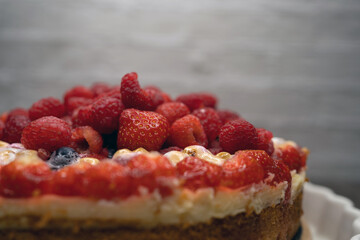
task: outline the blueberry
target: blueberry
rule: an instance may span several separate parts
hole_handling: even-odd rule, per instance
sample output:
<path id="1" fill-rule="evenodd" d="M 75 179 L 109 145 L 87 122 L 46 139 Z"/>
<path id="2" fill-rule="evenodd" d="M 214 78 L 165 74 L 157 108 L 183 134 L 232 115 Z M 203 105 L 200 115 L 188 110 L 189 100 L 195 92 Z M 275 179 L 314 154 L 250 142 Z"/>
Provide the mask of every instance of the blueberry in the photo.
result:
<path id="1" fill-rule="evenodd" d="M 73 149 L 69 147 L 62 147 L 53 152 L 52 154 L 48 162 L 48 163 L 50 167 L 51 168 L 56 170 L 71 164 L 78 160 L 79 156 L 79 154 Z"/>

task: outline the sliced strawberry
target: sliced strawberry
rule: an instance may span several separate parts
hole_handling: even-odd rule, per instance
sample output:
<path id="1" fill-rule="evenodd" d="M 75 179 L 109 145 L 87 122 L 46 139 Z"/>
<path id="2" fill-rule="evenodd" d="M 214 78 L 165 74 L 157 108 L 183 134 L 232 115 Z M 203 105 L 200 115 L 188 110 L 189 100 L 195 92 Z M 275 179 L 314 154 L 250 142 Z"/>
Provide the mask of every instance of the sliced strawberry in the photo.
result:
<path id="1" fill-rule="evenodd" d="M 184 186 L 190 189 L 195 190 L 199 188 L 208 187 L 216 187 L 220 183 L 222 168 L 219 166 L 196 157 L 187 157 L 177 164 L 176 167 L 177 176 L 184 181 Z"/>
<path id="2" fill-rule="evenodd" d="M 169 124 L 166 118 L 160 114 L 153 112 L 144 111 L 140 111 L 135 109 L 125 109 L 121 114 L 119 122 L 119 129 L 118 138 L 117 142 L 118 148 L 127 148 L 131 150 L 135 150 L 137 148 L 142 147 L 149 151 L 153 150 L 155 151 L 159 150 L 164 143 L 169 134 Z"/>
<path id="3" fill-rule="evenodd" d="M 192 145 L 200 145 L 206 147 L 208 143 L 206 135 L 203 127 L 201 124 L 199 119 L 193 115 L 189 114 L 175 121 L 172 125 L 170 129 L 170 135 L 168 141 L 173 145 L 182 148 Z"/>

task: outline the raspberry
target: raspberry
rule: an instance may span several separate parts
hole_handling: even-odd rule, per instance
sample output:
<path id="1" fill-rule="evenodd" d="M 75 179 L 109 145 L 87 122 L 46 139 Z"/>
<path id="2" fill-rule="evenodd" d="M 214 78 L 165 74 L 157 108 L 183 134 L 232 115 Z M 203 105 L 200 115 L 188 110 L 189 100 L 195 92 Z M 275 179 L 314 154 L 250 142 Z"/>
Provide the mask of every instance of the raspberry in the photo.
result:
<path id="1" fill-rule="evenodd" d="M 66 107 L 68 106 L 69 102 L 70 99 L 74 97 L 79 97 L 87 99 L 91 99 L 94 98 L 94 94 L 89 88 L 82 86 L 75 86 L 66 92 L 64 96 L 64 102 Z"/>
<path id="2" fill-rule="evenodd" d="M 72 133 L 71 138 L 73 142 L 73 146 L 77 151 L 78 152 L 82 152 L 86 150 L 88 150 L 92 153 L 98 153 L 102 152 L 103 140 L 100 134 L 91 127 L 89 126 L 82 126 L 84 127 L 79 127 L 73 130 Z"/>
<path id="3" fill-rule="evenodd" d="M 240 117 L 237 113 L 227 110 L 217 110 L 217 112 L 223 124 L 225 124 L 230 121 L 240 118 Z"/>
<path id="4" fill-rule="evenodd" d="M 110 97 L 105 97 L 100 99 L 99 99 L 92 104 L 91 110 L 92 122 L 91 126 L 95 129 L 101 133 L 111 133 L 118 128 L 120 115 L 124 108 L 122 102 L 118 99 Z"/>
<path id="5" fill-rule="evenodd" d="M 69 124 L 62 120 L 58 118 L 51 116 L 43 117 L 32 122 L 24 129 L 22 134 L 21 141 L 25 148 L 37 150 L 41 148 L 51 152 L 61 147 L 70 145 L 71 139 L 71 128 Z"/>
<path id="6" fill-rule="evenodd" d="M 253 158 L 263 167 L 265 175 L 264 179 L 265 179 L 267 183 L 274 186 L 279 183 L 282 182 L 286 181 L 288 182 L 288 186 L 285 193 L 285 199 L 289 201 L 291 194 L 291 185 L 292 179 L 289 168 L 281 161 L 272 159 L 265 151 L 261 150 L 249 150 L 245 151 L 241 151 L 243 152 L 247 155 L 251 156 Z"/>
<path id="7" fill-rule="evenodd" d="M 21 108 L 16 108 L 12 110 L 8 113 L 7 118 L 8 119 L 10 118 L 8 117 L 21 115 L 24 116 L 29 117 L 29 115 L 28 110 Z"/>
<path id="8" fill-rule="evenodd" d="M 160 193 L 164 196 L 169 196 L 172 192 L 169 183 L 169 179 L 175 177 L 175 170 L 167 158 L 163 156 L 149 157 L 143 154 L 140 154 L 135 156 L 128 161 L 127 166 L 131 169 L 132 185 L 132 189 L 134 194 L 139 194 L 140 186 L 147 188 L 149 192 L 153 192 L 155 189 L 159 189 Z"/>
<path id="9" fill-rule="evenodd" d="M 51 193 L 63 196 L 80 196 L 83 190 L 81 184 L 80 184 L 85 172 L 93 166 L 88 163 L 83 162 L 81 163 L 75 164 L 68 166 L 61 169 L 54 174 L 51 181 Z"/>
<path id="10" fill-rule="evenodd" d="M 275 152 L 275 158 L 281 160 L 288 166 L 290 170 L 296 170 L 298 173 L 302 167 L 305 166 L 306 162 L 304 160 L 304 153 L 301 151 L 302 150 L 291 145 L 286 145 L 278 148 Z"/>
<path id="11" fill-rule="evenodd" d="M 98 199 L 106 199 L 125 198 L 130 195 L 130 181 L 129 172 L 128 168 L 113 162 L 108 161 L 104 161 L 86 170 L 80 184 L 83 190 L 83 195 L 87 197 Z"/>
<path id="12" fill-rule="evenodd" d="M 148 86 L 143 89 L 146 91 L 152 91 L 157 92 L 157 94 L 161 95 L 163 100 L 163 103 L 171 102 L 172 100 L 170 96 L 157 87 L 153 86 Z"/>
<path id="13" fill-rule="evenodd" d="M 111 88 L 108 84 L 101 82 L 96 82 L 98 83 L 94 83 L 90 88 L 90 89 L 93 93 L 95 97 L 108 92 L 112 89 Z"/>
<path id="14" fill-rule="evenodd" d="M 217 100 L 215 96 L 209 93 L 192 93 L 190 94 L 186 94 L 178 96 L 178 99 L 177 97 L 176 101 L 181 102 L 188 106 L 191 112 L 192 111 L 199 108 L 208 107 L 215 108 L 217 103 Z"/>
<path id="15" fill-rule="evenodd" d="M 111 89 L 111 90 L 107 92 L 105 92 L 101 94 L 96 97 L 96 100 L 104 97 L 111 97 L 116 98 L 120 100 L 121 100 L 120 87 L 121 86 L 117 86 L 112 88 Z"/>
<path id="16" fill-rule="evenodd" d="M 74 97 L 70 98 L 65 106 L 66 106 L 66 109 L 67 113 L 71 115 L 74 111 L 80 107 L 87 106 L 93 103 L 93 99 L 86 98 L 82 97 Z"/>
<path id="17" fill-rule="evenodd" d="M 30 197 L 37 196 L 48 192 L 48 184 L 51 177 L 52 173 L 50 169 L 46 163 L 41 161 L 37 162 L 32 162 L 28 163 L 20 161 L 14 161 L 9 164 L 2 167 L 1 172 L 0 179 L 0 183 L 1 195 L 7 197 L 15 198 Z"/>
<path id="18" fill-rule="evenodd" d="M 256 149 L 258 139 L 256 130 L 254 126 L 250 123 L 243 119 L 236 119 L 238 120 L 233 120 L 227 123 L 221 128 L 219 137 L 219 141 L 222 148 L 226 151 L 232 154 L 239 150 Z"/>
<path id="19" fill-rule="evenodd" d="M 221 185 L 234 189 L 242 187 L 251 184 L 261 182 L 264 178 L 264 169 L 253 155 L 247 151 L 238 151 L 234 157 L 224 163 L 223 168 L 223 175 L 221 181 Z"/>
<path id="20" fill-rule="evenodd" d="M 271 156 L 274 151 L 274 146 L 272 140 L 273 135 L 272 132 L 262 128 L 258 128 L 256 129 L 258 137 L 257 149 L 262 150 L 263 150 L 266 152 Z"/>
<path id="21" fill-rule="evenodd" d="M 89 106 L 85 106 L 77 108 L 73 113 L 71 119 L 73 126 L 74 127 L 90 125 L 91 126 L 93 121 L 91 109 L 92 106 L 90 104 Z"/>
<path id="22" fill-rule="evenodd" d="M 182 148 L 192 145 L 200 145 L 206 147 L 208 143 L 206 135 L 202 126 L 199 119 L 193 115 L 189 114 L 175 121 L 172 125 L 170 129 L 170 135 L 168 141 L 173 145 Z"/>
<path id="23" fill-rule="evenodd" d="M 142 147 L 149 151 L 154 150 L 154 151 L 159 150 L 164 143 L 169 134 L 169 124 L 166 118 L 160 114 L 153 112 L 144 111 L 140 111 L 135 109 L 125 109 L 121 114 L 119 122 L 119 130 L 117 142 L 118 148 L 127 148 L 131 150 L 134 150 L 140 147 Z"/>
<path id="24" fill-rule="evenodd" d="M 3 138 L 6 142 L 11 143 L 19 143 L 21 138 L 22 133 L 24 128 L 30 124 L 30 120 L 27 116 L 21 115 L 9 115 L 5 124 L 5 126 L 3 132 Z"/>
<path id="25" fill-rule="evenodd" d="M 201 159 L 196 157 L 187 157 L 176 165 L 176 172 L 178 177 L 184 181 L 184 186 L 190 189 L 195 190 L 199 188 L 206 187 L 216 187 L 219 183 L 221 178 L 222 168 L 219 166 Z"/>
<path id="26" fill-rule="evenodd" d="M 215 109 L 209 108 L 201 108 L 193 111 L 192 114 L 197 117 L 198 117 L 203 127 L 208 139 L 208 142 L 211 142 L 215 140 L 218 136 L 220 132 L 220 128 L 222 127 L 222 122 Z"/>
<path id="27" fill-rule="evenodd" d="M 5 127 L 5 125 L 1 120 L 0 122 L 0 140 L 4 139 L 3 138 L 3 131 Z"/>
<path id="28" fill-rule="evenodd" d="M 215 155 L 219 153 L 224 151 L 220 145 L 219 141 L 218 140 L 217 138 L 215 141 L 214 139 L 211 143 L 210 141 L 209 147 L 209 151 L 213 154 Z"/>
<path id="29" fill-rule="evenodd" d="M 29 110 L 29 116 L 32 121 L 42 117 L 49 116 L 54 116 L 60 118 L 64 116 L 65 114 L 65 107 L 58 99 L 51 97 L 47 98 L 44 98 L 34 103 Z"/>
<path id="30" fill-rule="evenodd" d="M 121 86 L 121 90 L 120 88 L 121 93 L 122 101 L 126 108 L 135 108 L 141 110 L 155 110 L 158 105 L 163 104 L 164 100 L 161 94 L 157 91 L 153 89 L 144 90 L 140 86 L 138 81 L 138 77 L 137 73 L 133 72 L 125 75 L 122 79 Z"/>
<path id="31" fill-rule="evenodd" d="M 170 125 L 176 120 L 186 115 L 190 114 L 190 111 L 186 105 L 182 103 L 178 102 L 168 102 L 162 104 L 157 107 L 156 112 L 166 117 L 170 124 Z"/>

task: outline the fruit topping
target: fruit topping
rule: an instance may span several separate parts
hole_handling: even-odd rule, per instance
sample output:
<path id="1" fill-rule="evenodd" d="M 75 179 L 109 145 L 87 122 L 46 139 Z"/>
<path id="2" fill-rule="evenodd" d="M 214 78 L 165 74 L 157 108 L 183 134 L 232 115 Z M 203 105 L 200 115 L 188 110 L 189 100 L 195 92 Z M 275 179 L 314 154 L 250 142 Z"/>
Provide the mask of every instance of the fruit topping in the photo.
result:
<path id="1" fill-rule="evenodd" d="M 70 125 L 66 122 L 58 118 L 51 116 L 43 117 L 32 122 L 28 126 L 24 128 L 21 139 L 21 143 L 28 149 L 32 149 L 37 150 L 42 148 L 50 152 L 54 151 L 59 148 L 64 146 L 68 146 L 71 141 L 71 129 Z"/>
<path id="2" fill-rule="evenodd" d="M 84 127 L 79 127 L 73 130 L 72 129 L 72 134 L 71 138 L 72 140 L 72 145 L 77 151 L 81 152 L 88 151 L 92 153 L 98 153 L 102 152 L 103 140 L 100 134 L 91 127 L 89 126 L 82 126 Z"/>
<path id="3" fill-rule="evenodd" d="M 161 93 L 155 90 L 150 88 L 145 90 L 141 88 L 138 81 L 138 77 L 137 73 L 133 72 L 127 74 L 122 78 L 120 91 L 121 93 L 122 101 L 126 108 L 135 108 L 141 110 L 146 110 L 150 111 L 155 110 L 158 105 L 165 103 Z"/>
<path id="4" fill-rule="evenodd" d="M 7 114 L 6 120 L 7 119 L 12 116 L 16 116 L 20 115 L 24 116 L 29 117 L 29 115 L 28 110 L 21 108 L 16 108 L 12 110 Z"/>
<path id="5" fill-rule="evenodd" d="M 169 134 L 169 124 L 166 118 L 160 114 L 154 112 L 146 111 L 142 111 L 134 109 L 125 109 L 121 114 L 119 122 L 119 126 L 120 126 L 118 135 L 117 144 L 119 149 L 123 148 L 127 148 L 133 150 L 137 148 L 142 147 L 149 151 L 154 150 L 159 150 L 164 143 Z"/>
<path id="6" fill-rule="evenodd" d="M 20 141 L 24 128 L 30 124 L 30 120 L 27 116 L 23 115 L 17 115 L 13 114 L 15 115 L 9 115 L 5 124 L 4 130 L 3 131 L 3 135 L 2 139 L 5 141 L 9 143 L 16 143 L 20 142 Z"/>
<path id="7" fill-rule="evenodd" d="M 69 147 L 62 147 L 53 152 L 48 162 L 48 164 L 52 170 L 53 169 L 56 170 L 72 164 L 76 162 L 79 158 L 79 154 L 73 149 Z"/>
<path id="8" fill-rule="evenodd" d="M 290 145 L 284 145 L 279 147 L 278 147 L 276 151 L 275 152 L 275 158 L 280 160 L 284 162 L 289 168 L 291 170 L 295 170 L 299 173 L 300 169 L 306 165 L 306 153 L 303 152 L 300 148 Z"/>
<path id="9" fill-rule="evenodd" d="M 223 126 L 222 122 L 215 109 L 209 108 L 201 108 L 193 111 L 192 114 L 197 117 L 198 117 L 202 125 L 207 136 L 208 140 L 209 143 L 215 140 L 218 136 L 220 132 L 220 128 Z"/>
<path id="10" fill-rule="evenodd" d="M 3 121 L 0 121 L 0 139 L 3 139 L 3 133 L 5 126 L 5 125 Z"/>
<path id="11" fill-rule="evenodd" d="M 184 103 L 190 110 L 191 111 L 195 110 L 195 109 L 207 107 L 216 108 L 217 100 L 217 98 L 213 95 L 209 93 L 190 93 L 192 94 L 187 94 L 181 95 L 177 97 L 176 101 Z"/>
<path id="12" fill-rule="evenodd" d="M 152 192 L 157 188 L 163 197 L 171 194 L 171 188 L 169 179 L 175 177 L 175 169 L 167 158 L 163 156 L 149 156 L 142 154 L 137 154 L 128 161 L 127 165 L 131 170 L 131 181 L 132 189 L 133 193 L 140 194 L 142 193 L 141 187 L 146 188 L 148 192 Z"/>
<path id="13" fill-rule="evenodd" d="M 256 149 L 258 140 L 256 128 L 250 123 L 243 119 L 237 119 L 231 121 L 227 123 L 221 128 L 219 138 L 220 145 L 225 151 L 230 153 L 234 153 L 239 150 Z"/>
<path id="14" fill-rule="evenodd" d="M 66 110 L 68 114 L 72 114 L 74 111 L 80 107 L 87 106 L 93 103 L 93 99 L 86 98 L 82 97 L 74 97 L 70 98 L 65 106 L 66 106 Z"/>
<path id="15" fill-rule="evenodd" d="M 227 110 L 217 110 L 217 112 L 223 124 L 225 124 L 230 121 L 240 118 L 240 117 L 237 113 Z"/>
<path id="16" fill-rule="evenodd" d="M 108 92 L 111 91 L 111 87 L 107 84 L 102 82 L 98 82 L 91 85 L 90 89 L 93 93 L 95 97 L 99 96 L 100 95 Z"/>
<path id="17" fill-rule="evenodd" d="M 91 126 L 93 121 L 93 119 L 91 115 L 91 105 L 87 106 L 83 106 L 76 109 L 72 114 L 71 120 L 73 125 L 73 127 L 85 126 L 87 125 Z"/>
<path id="18" fill-rule="evenodd" d="M 124 108 L 123 104 L 119 99 L 111 97 L 105 97 L 99 99 L 92 104 L 90 116 L 92 118 L 92 122 L 91 126 L 95 129 L 101 133 L 107 133 L 107 134 L 111 133 L 118 128 L 120 115 Z"/>
<path id="19" fill-rule="evenodd" d="M 105 199 L 124 198 L 130 195 L 130 182 L 129 169 L 126 167 L 116 163 L 108 161 L 104 161 L 86 170 L 81 180 L 78 184 L 82 185 L 81 186 L 83 196 L 89 197 L 97 199 Z"/>
<path id="20" fill-rule="evenodd" d="M 162 115 L 167 118 L 168 122 L 171 124 L 178 119 L 187 115 L 190 114 L 190 111 L 186 105 L 180 102 L 168 102 L 162 104 L 157 107 L 156 112 Z"/>
<path id="21" fill-rule="evenodd" d="M 269 154 L 271 156 L 274 151 L 274 146 L 272 140 L 273 136 L 272 132 L 262 128 L 258 128 L 256 129 L 258 137 L 257 149 L 262 150 L 263 150 Z"/>
<path id="22" fill-rule="evenodd" d="M 63 104 L 58 99 L 51 97 L 47 97 L 49 98 L 44 98 L 34 103 L 29 110 L 29 116 L 32 121 L 42 117 L 48 116 L 52 116 L 60 118 L 64 116 L 65 114 L 65 108 Z"/>
<path id="23" fill-rule="evenodd" d="M 258 159 L 252 155 L 250 151 L 240 151 L 235 154 L 235 156 L 224 163 L 223 168 L 223 175 L 221 179 L 221 185 L 231 188 L 239 188 L 254 183 L 258 183 L 264 179 L 264 170 L 260 163 L 256 160 Z"/>
<path id="24" fill-rule="evenodd" d="M 1 168 L 0 179 L 0 191 L 2 196 L 13 198 L 32 197 L 38 196 L 48 192 L 48 183 L 51 178 L 52 172 L 49 167 L 45 162 L 41 161 L 29 162 L 16 160 L 6 165 Z"/>
<path id="25" fill-rule="evenodd" d="M 220 181 L 221 177 L 222 167 L 217 165 L 196 157 L 189 156 L 187 157 L 176 165 L 176 171 L 177 175 L 180 179 L 184 181 L 183 185 L 188 188 L 194 190 L 204 187 L 214 187 L 218 185 Z"/>
<path id="26" fill-rule="evenodd" d="M 199 119 L 193 115 L 189 114 L 175 121 L 172 125 L 170 129 L 170 135 L 168 140 L 172 145 L 177 147 L 184 148 L 191 145 L 200 145 L 206 147 L 208 143 L 206 135 L 203 127 L 201 124 Z"/>

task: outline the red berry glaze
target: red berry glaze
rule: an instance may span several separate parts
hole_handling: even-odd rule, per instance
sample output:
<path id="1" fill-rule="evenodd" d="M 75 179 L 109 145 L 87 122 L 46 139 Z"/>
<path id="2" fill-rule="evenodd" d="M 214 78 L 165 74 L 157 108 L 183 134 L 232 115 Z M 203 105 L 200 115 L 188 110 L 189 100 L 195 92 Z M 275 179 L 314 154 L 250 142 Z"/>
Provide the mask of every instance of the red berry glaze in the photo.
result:
<path id="1" fill-rule="evenodd" d="M 121 114 L 119 121 L 119 131 L 118 135 L 117 144 L 118 148 L 127 148 L 131 150 L 134 150 L 140 147 L 142 147 L 149 151 L 154 150 L 154 151 L 159 150 L 164 143 L 169 134 L 169 124 L 166 118 L 160 114 L 154 112 L 135 110 L 137 109 L 125 109 Z"/>
<path id="2" fill-rule="evenodd" d="M 78 152 L 89 151 L 90 153 L 94 153 L 98 154 L 102 151 L 103 141 L 103 140 L 100 134 L 90 126 L 83 126 L 77 128 L 72 131 L 72 137 L 71 135 L 72 144 L 73 148 L 77 150 Z"/>
<path id="3" fill-rule="evenodd" d="M 82 162 L 83 163 L 73 164 L 65 167 L 56 172 L 51 179 L 50 188 L 51 193 L 63 196 L 81 196 L 83 191 L 81 183 L 84 174 L 88 169 L 92 167 L 92 165 L 88 163 Z"/>
<path id="4" fill-rule="evenodd" d="M 81 184 L 82 192 L 83 196 L 98 199 L 108 199 L 125 198 L 130 195 L 130 179 L 129 172 L 128 168 L 114 162 L 104 161 L 86 170 L 82 178 L 82 181 L 78 184 Z"/>
<path id="5" fill-rule="evenodd" d="M 218 136 L 220 132 L 221 126 L 222 128 L 222 122 L 216 111 L 212 108 L 201 108 L 193 111 L 192 114 L 197 117 L 198 117 L 203 127 L 208 139 L 208 142 L 211 142 L 215 140 Z"/>
<path id="6" fill-rule="evenodd" d="M 91 114 L 92 122 L 91 126 L 95 129 L 101 133 L 111 133 L 119 128 L 119 119 L 120 115 L 124 108 L 124 106 L 120 100 L 116 98 L 110 97 L 105 97 L 100 99 L 99 99 L 92 104 L 91 109 Z"/>
<path id="7" fill-rule="evenodd" d="M 262 128 L 258 128 L 256 129 L 258 137 L 257 149 L 259 150 L 263 150 L 269 154 L 271 156 L 274 151 L 274 146 L 272 140 L 273 136 L 272 132 Z"/>
<path id="8" fill-rule="evenodd" d="M 184 103 L 190 110 L 191 111 L 192 111 L 199 108 L 207 107 L 216 108 L 217 100 L 217 98 L 213 95 L 209 93 L 190 93 L 192 94 L 187 94 L 181 95 L 177 97 L 176 101 Z"/>
<path id="9" fill-rule="evenodd" d="M 146 110 L 151 111 L 156 109 L 156 107 L 164 102 L 162 95 L 157 91 L 153 89 L 144 90 L 140 86 L 137 73 L 133 72 L 127 74 L 122 78 L 120 91 L 121 93 L 122 101 L 126 108 L 133 108 L 141 110 Z"/>
<path id="10" fill-rule="evenodd" d="M 3 137 L 1 138 L 5 141 L 9 143 L 19 143 L 22 135 L 23 129 L 30 124 L 30 120 L 27 116 L 21 115 L 9 115 L 5 124 L 3 132 Z"/>
<path id="11" fill-rule="evenodd" d="M 25 148 L 30 149 L 37 150 L 41 148 L 51 152 L 61 147 L 68 146 L 71 141 L 71 129 L 70 125 L 66 122 L 58 118 L 51 116 L 43 117 L 32 122 L 28 126 L 24 128 L 21 139 L 21 143 L 23 144 Z"/>
<path id="12" fill-rule="evenodd" d="M 199 119 L 193 115 L 189 114 L 175 121 L 172 125 L 170 129 L 170 135 L 168 140 L 172 145 L 177 147 L 184 148 L 191 145 L 200 145 L 206 147 L 208 143 L 206 135 L 203 127 L 201 124 Z"/>
<path id="13" fill-rule="evenodd" d="M 6 197 L 13 198 L 35 197 L 48 192 L 48 185 L 51 178 L 52 173 L 49 167 L 46 163 L 41 161 L 37 162 L 30 163 L 21 161 L 14 161 L 6 165 L 1 168 L 0 179 L 0 187 L 1 195 Z"/>
<path id="14" fill-rule="evenodd" d="M 190 111 L 188 107 L 184 104 L 180 102 L 168 102 L 162 104 L 157 107 L 156 112 L 166 117 L 170 124 L 171 124 L 178 119 L 187 115 L 190 114 Z"/>
<path id="15" fill-rule="evenodd" d="M 234 157 L 224 163 L 223 168 L 223 175 L 221 179 L 221 184 L 224 186 L 235 189 L 238 188 L 243 187 L 250 184 L 257 183 L 261 182 L 264 178 L 265 174 L 264 173 L 264 169 L 254 156 L 248 151 L 238 151 Z"/>
<path id="16" fill-rule="evenodd" d="M 163 196 L 167 196 L 171 194 L 171 190 L 169 180 L 175 177 L 175 168 L 171 164 L 167 158 L 163 156 L 150 157 L 143 154 L 140 154 L 135 156 L 127 162 L 127 166 L 131 169 L 131 179 L 132 190 L 134 194 L 140 194 L 141 189 L 140 191 L 139 187 L 145 187 L 149 192 L 153 192 L 157 188 Z"/>
<path id="17" fill-rule="evenodd" d="M 58 99 L 51 97 L 47 97 L 49 98 L 44 98 L 34 103 L 29 110 L 29 116 L 32 121 L 42 117 L 48 116 L 52 116 L 60 118 L 64 116 L 65 114 L 65 106 Z"/>
<path id="18" fill-rule="evenodd" d="M 231 121 L 227 123 L 221 128 L 219 138 L 220 146 L 226 151 L 232 154 L 239 150 L 256 149 L 258 139 L 256 129 L 252 124 L 243 119 L 237 119 Z"/>
<path id="19" fill-rule="evenodd" d="M 195 190 L 199 188 L 208 187 L 216 187 L 220 183 L 222 168 L 219 166 L 201 159 L 196 157 L 187 157 L 176 165 L 176 171 L 177 175 L 180 179 L 184 181 L 183 185 L 191 190 Z"/>

